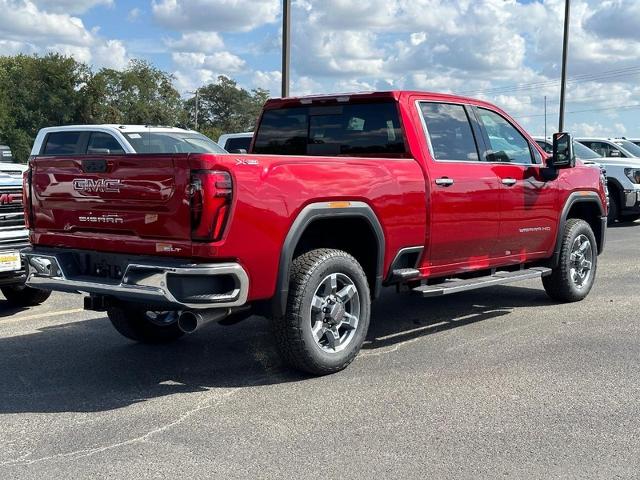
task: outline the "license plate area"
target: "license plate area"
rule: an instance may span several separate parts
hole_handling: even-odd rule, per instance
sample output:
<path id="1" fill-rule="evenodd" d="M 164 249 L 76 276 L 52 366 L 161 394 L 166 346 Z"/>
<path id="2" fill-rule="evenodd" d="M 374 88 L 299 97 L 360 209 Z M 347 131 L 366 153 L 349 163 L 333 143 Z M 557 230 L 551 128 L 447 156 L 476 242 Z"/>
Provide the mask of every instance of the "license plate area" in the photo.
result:
<path id="1" fill-rule="evenodd" d="M 0 252 L 0 272 L 7 272 L 18 271 L 22 269 L 22 264 L 19 251 L 15 250 L 5 251 Z"/>

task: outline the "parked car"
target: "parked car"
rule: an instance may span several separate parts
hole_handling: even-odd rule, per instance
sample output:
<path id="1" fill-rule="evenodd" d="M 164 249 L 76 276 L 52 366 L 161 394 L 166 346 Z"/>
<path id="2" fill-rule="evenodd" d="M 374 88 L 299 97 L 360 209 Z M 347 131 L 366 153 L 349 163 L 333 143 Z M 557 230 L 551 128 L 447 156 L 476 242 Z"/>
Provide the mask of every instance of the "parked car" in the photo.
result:
<path id="1" fill-rule="evenodd" d="M 8 302 L 14 306 L 32 306 L 43 302 L 49 297 L 51 292 L 25 286 L 26 276 L 26 266 L 21 259 L 20 251 L 29 245 L 28 232 L 25 227 L 22 190 L 23 186 L 23 173 L 27 169 L 26 165 L 2 162 L 0 166 L 0 289 Z M 8 157 L 3 154 L 3 160 Z"/>
<path id="2" fill-rule="evenodd" d="M 640 138 L 627 138 L 623 137 L 623 139 L 627 140 L 640 147 Z"/>
<path id="3" fill-rule="evenodd" d="M 218 144 L 227 151 L 233 153 L 247 153 L 250 148 L 251 142 L 253 138 L 253 132 L 247 132 L 243 133 L 234 133 L 221 135 L 218 140 Z"/>
<path id="4" fill-rule="evenodd" d="M 624 139 L 600 138 L 578 138 L 575 140 L 584 145 L 603 157 L 622 158 L 627 158 L 640 157 L 640 147 L 629 141 Z"/>
<path id="5" fill-rule="evenodd" d="M 10 147 L 4 145 L 0 145 L 0 163 L 13 163 L 14 159 Z"/>
<path id="6" fill-rule="evenodd" d="M 328 374 L 345 368 L 356 356 L 367 334 L 372 304 L 384 285 L 396 285 L 426 298 L 540 277 L 549 296 L 561 302 L 584 300 L 594 283 L 599 252 L 604 249 L 606 228 L 606 192 L 599 169 L 575 163 L 570 134 L 557 135 L 557 155 L 543 162 L 543 152 L 521 127 L 499 108 L 482 101 L 447 95 L 399 91 L 269 100 L 263 109 L 251 154 L 172 153 L 167 155 L 86 154 L 75 136 L 48 130 L 39 133 L 27 177 L 29 225 L 33 247 L 24 254 L 30 266 L 29 286 L 87 293 L 85 309 L 106 311 L 114 327 L 129 340 L 152 343 L 172 341 L 211 322 L 226 318 L 229 323 L 255 312 L 272 318 L 277 345 L 285 361 L 312 374 Z"/>
<path id="7" fill-rule="evenodd" d="M 586 163 L 592 162 L 601 166 L 606 171 L 607 187 L 610 203 L 608 217 L 609 226 L 617 221 L 634 221 L 640 218 L 640 158 L 603 157 L 579 142 L 574 142 L 574 149 L 576 157 Z M 552 140 L 539 137 L 535 137 L 536 142 L 548 153 L 552 153 Z"/>
<path id="8" fill-rule="evenodd" d="M 36 152 L 41 155 L 52 156 L 75 155 L 108 155 L 153 153 L 151 154 L 166 153 L 225 153 L 225 151 L 209 138 L 197 132 L 174 127 L 135 125 L 108 125 L 76 125 L 46 128 L 39 131 L 32 149 L 32 155 Z"/>

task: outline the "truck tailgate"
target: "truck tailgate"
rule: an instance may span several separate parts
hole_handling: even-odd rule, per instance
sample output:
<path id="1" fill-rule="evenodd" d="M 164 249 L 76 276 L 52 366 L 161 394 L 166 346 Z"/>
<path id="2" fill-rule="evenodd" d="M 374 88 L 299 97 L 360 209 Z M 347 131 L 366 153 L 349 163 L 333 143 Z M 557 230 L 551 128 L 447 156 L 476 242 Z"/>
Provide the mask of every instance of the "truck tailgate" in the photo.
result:
<path id="1" fill-rule="evenodd" d="M 119 235 L 141 239 L 190 242 L 190 212 L 188 192 L 190 173 L 187 155 L 151 155 L 145 154 L 102 157 L 85 156 L 79 157 L 36 157 L 31 159 L 31 175 L 33 215 L 31 229 L 50 233 L 83 234 L 104 234 L 117 241 Z"/>

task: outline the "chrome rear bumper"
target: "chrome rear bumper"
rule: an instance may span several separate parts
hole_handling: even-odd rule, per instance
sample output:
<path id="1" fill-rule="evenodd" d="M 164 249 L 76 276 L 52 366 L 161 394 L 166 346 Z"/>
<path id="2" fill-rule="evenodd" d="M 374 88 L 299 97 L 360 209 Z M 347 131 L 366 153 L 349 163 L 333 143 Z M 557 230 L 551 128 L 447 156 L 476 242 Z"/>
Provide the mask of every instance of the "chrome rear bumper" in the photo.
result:
<path id="1" fill-rule="evenodd" d="M 202 309 L 236 307 L 246 304 L 249 286 L 248 276 L 242 266 L 236 263 L 204 264 L 191 264 L 177 266 L 173 263 L 165 263 L 161 261 L 128 263 L 120 281 L 97 277 L 73 275 L 64 254 L 45 252 L 41 253 L 30 248 L 22 252 L 28 267 L 27 285 L 35 288 L 67 292 L 83 292 L 96 295 L 102 295 L 131 301 L 158 304 L 177 308 Z"/>

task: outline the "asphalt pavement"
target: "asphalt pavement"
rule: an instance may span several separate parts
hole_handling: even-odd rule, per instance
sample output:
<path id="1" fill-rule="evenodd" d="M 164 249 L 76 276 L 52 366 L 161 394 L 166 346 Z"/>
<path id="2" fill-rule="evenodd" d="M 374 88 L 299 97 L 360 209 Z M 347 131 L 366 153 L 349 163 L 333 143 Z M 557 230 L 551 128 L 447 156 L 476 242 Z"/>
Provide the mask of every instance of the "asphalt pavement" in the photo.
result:
<path id="1" fill-rule="evenodd" d="M 599 258 L 596 285 L 587 300 L 576 304 L 557 304 L 546 297 L 539 280 L 436 299 L 423 299 L 388 289 L 374 306 L 370 333 L 360 356 L 344 372 L 321 378 L 307 377 L 284 368 L 276 354 L 267 321 L 256 316 L 234 326 L 213 325 L 170 346 L 141 346 L 120 338 L 103 313 L 83 312 L 81 295 L 55 294 L 40 307 L 13 311 L 0 299 L 0 479 L 123 478 L 258 479 L 519 478 L 640 478 L 640 222 L 610 229 L 606 253 Z"/>

